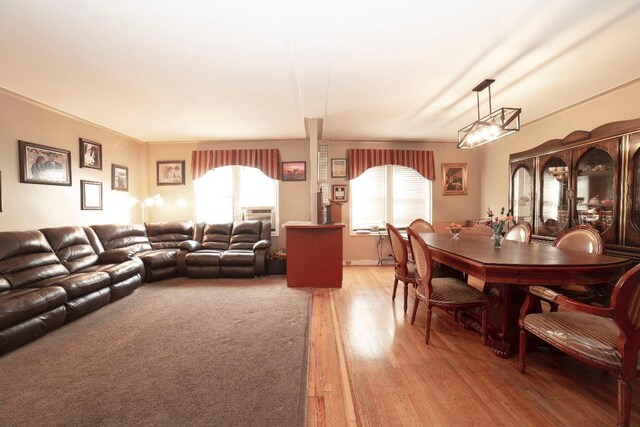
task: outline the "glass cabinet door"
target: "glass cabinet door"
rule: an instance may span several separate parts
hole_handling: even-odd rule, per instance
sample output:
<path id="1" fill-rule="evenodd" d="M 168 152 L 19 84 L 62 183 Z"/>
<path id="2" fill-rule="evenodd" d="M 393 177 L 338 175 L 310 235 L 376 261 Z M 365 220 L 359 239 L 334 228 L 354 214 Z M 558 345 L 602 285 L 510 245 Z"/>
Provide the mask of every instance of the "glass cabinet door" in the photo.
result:
<path id="1" fill-rule="evenodd" d="M 517 224 L 525 222 L 532 224 L 533 212 L 533 176 L 531 171 L 525 164 L 517 167 L 513 174 L 512 179 L 513 184 L 512 191 L 512 206 L 514 219 Z"/>
<path id="2" fill-rule="evenodd" d="M 565 161 L 559 157 L 551 157 L 548 161 L 544 163 L 541 169 L 541 210 L 540 214 L 541 222 L 541 228 L 549 235 L 555 235 L 569 224 L 569 209 L 568 186 L 569 178 L 570 174 L 569 167 Z"/>
<path id="3" fill-rule="evenodd" d="M 591 148 L 580 159 L 576 165 L 576 190 L 575 194 L 577 223 L 591 225 L 603 234 L 611 227 L 614 221 L 614 207 L 616 203 L 615 180 L 615 162 L 612 156 L 605 150 L 598 148 Z"/>

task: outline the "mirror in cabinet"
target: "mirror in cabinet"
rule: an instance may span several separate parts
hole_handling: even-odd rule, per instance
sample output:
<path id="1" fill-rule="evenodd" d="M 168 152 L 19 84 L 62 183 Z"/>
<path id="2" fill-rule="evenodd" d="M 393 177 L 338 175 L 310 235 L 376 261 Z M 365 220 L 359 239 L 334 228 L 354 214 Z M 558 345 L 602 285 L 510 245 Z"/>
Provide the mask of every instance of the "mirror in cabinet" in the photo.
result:
<path id="1" fill-rule="evenodd" d="M 569 183 L 570 171 L 568 158 L 564 158 L 557 155 L 547 156 L 541 159 L 540 184 L 540 225 L 537 230 L 540 235 L 555 236 L 561 231 L 568 227 L 570 203 L 569 194 Z"/>
<path id="2" fill-rule="evenodd" d="M 588 149 L 579 159 L 576 164 L 576 184 L 575 199 L 576 207 L 574 219 L 575 224 L 583 224 L 592 226 L 599 231 L 605 241 L 615 239 L 615 228 L 613 224 L 616 216 L 614 211 L 616 203 L 615 160 L 609 152 L 602 148 L 597 147 Z"/>
<path id="3" fill-rule="evenodd" d="M 532 225 L 534 213 L 534 203 L 533 198 L 534 194 L 533 167 L 533 161 L 517 164 L 512 166 L 512 173 L 511 182 L 512 186 L 511 197 L 512 204 L 511 208 L 514 216 L 514 221 L 518 224 L 526 222 Z"/>

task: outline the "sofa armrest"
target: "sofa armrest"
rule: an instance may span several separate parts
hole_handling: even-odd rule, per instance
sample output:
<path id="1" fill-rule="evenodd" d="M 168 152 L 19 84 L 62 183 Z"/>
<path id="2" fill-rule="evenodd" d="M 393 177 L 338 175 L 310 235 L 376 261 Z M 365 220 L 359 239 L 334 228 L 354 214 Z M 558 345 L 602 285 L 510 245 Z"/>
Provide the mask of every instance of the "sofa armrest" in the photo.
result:
<path id="1" fill-rule="evenodd" d="M 257 250 L 262 249 L 266 249 L 270 248 L 271 244 L 271 242 L 267 240 L 260 240 L 254 244 L 253 249 L 254 253 Z"/>
<path id="2" fill-rule="evenodd" d="M 179 246 L 180 250 L 184 250 L 190 252 L 194 252 L 202 249 L 202 244 L 194 240 L 189 240 L 181 242 Z"/>
<path id="3" fill-rule="evenodd" d="M 137 251 L 133 248 L 123 248 L 121 249 L 115 249 L 103 252 L 98 255 L 98 264 L 111 264 L 124 262 L 133 259 Z"/>

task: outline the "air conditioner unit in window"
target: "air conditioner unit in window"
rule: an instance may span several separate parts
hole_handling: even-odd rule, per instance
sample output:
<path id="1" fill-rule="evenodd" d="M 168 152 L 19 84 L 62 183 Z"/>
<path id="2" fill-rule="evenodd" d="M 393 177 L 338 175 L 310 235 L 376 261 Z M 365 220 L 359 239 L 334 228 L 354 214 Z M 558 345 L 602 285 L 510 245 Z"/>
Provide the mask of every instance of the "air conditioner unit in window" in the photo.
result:
<path id="1" fill-rule="evenodd" d="M 274 207 L 247 207 L 242 209 L 243 215 L 243 220 L 253 220 L 270 221 L 271 225 L 271 229 L 273 232 L 276 228 Z"/>

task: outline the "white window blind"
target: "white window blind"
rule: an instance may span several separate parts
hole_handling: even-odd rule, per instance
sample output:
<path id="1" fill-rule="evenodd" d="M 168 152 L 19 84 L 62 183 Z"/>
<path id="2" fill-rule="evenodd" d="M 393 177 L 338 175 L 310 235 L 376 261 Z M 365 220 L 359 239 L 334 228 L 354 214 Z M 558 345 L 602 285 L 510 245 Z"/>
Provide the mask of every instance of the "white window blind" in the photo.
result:
<path id="1" fill-rule="evenodd" d="M 393 166 L 389 165 L 370 168 L 357 178 L 350 182 L 351 214 L 351 230 L 367 229 L 374 226 L 384 227 L 385 223 L 389 222 L 400 228 L 407 227 L 414 219 L 421 218 L 431 222 L 431 181 L 427 180 L 413 169 L 402 166 Z"/>
<path id="2" fill-rule="evenodd" d="M 351 212 L 351 226 L 353 230 L 362 229 L 368 229 L 373 225 L 384 226 L 386 215 L 386 174 L 385 167 L 381 166 L 368 169 L 357 178 L 353 179 L 350 183 L 352 211 Z"/>
<path id="3" fill-rule="evenodd" d="M 242 208 L 253 207 L 272 207 L 276 213 L 275 218 L 277 218 L 278 200 L 278 181 L 268 177 L 261 171 L 255 168 L 240 166 L 226 166 L 213 169 L 200 178 L 194 181 L 195 215 L 197 221 L 212 223 L 224 223 L 242 220 Z"/>
<path id="4" fill-rule="evenodd" d="M 427 180 L 423 177 L 414 169 L 402 166 L 393 166 L 393 190 L 392 194 L 393 200 L 392 206 L 393 212 L 393 224 L 397 227 L 407 227 L 414 219 L 430 216 L 427 212 L 427 202 L 431 200 L 430 191 L 430 185 L 427 185 Z"/>

